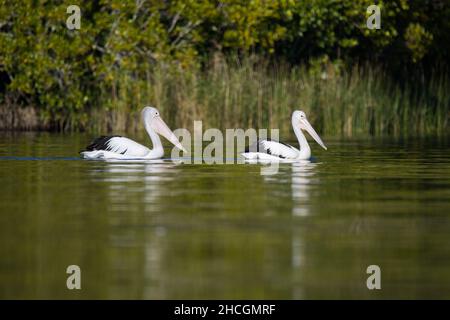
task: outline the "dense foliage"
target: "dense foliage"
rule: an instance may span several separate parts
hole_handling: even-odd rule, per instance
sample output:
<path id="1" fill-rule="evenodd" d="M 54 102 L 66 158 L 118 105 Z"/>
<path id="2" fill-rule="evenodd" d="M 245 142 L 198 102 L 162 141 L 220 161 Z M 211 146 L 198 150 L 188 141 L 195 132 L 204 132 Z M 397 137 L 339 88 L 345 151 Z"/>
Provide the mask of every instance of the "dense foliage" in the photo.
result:
<path id="1" fill-rule="evenodd" d="M 66 21 L 69 15 L 65 10 L 73 1 L 26 0 L 22 1 L 0 0 L 0 104 L 12 107 L 33 106 L 38 109 L 41 119 L 62 128 L 85 128 L 92 110 L 101 107 L 115 107 L 104 102 L 119 92 L 117 78 L 126 76 L 128 81 L 149 80 L 153 77 L 155 68 L 180 76 L 191 70 L 208 70 L 219 52 L 224 57 L 262 56 L 273 64 L 283 60 L 291 65 L 331 62 L 335 65 L 349 66 L 368 61 L 374 65 L 381 64 L 393 70 L 410 67 L 428 69 L 449 59 L 450 47 L 450 7 L 446 0 L 407 0 L 385 1 L 359 0 L 222 0 L 146 0 L 78 1 L 82 16 L 80 30 L 67 30 Z M 367 9 L 374 1 L 381 9 L 381 30 L 371 30 L 366 27 Z"/>

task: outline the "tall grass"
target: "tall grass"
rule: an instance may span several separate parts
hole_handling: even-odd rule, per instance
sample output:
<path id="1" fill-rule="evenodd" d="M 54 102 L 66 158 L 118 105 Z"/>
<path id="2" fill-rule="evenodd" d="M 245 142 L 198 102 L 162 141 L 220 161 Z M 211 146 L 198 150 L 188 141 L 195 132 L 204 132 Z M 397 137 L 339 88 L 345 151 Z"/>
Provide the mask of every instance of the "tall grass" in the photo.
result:
<path id="1" fill-rule="evenodd" d="M 450 107 L 450 83 L 448 77 L 436 74 L 429 80 L 419 84 L 407 80 L 402 83 L 379 68 L 367 65 L 354 67 L 350 70 L 340 70 L 329 64 L 320 70 L 304 67 L 291 68 L 286 65 L 274 65 L 264 61 L 252 59 L 226 61 L 222 59 L 215 59 L 208 68 L 174 71 L 159 65 L 142 77 L 117 73 L 115 87 L 102 93 L 104 103 L 93 114 L 91 128 L 102 130 L 134 130 L 142 127 L 139 121 L 139 111 L 142 106 L 150 104 L 158 107 L 172 127 L 185 127 L 191 130 L 194 120 L 203 120 L 203 127 L 234 128 L 279 128 L 284 135 L 291 132 L 290 116 L 294 109 L 303 109 L 321 134 L 347 136 L 364 134 L 377 135 L 391 134 L 422 135 L 445 133 L 449 129 Z"/>
<path id="2" fill-rule="evenodd" d="M 89 107 L 89 121 L 83 125 L 85 129 L 98 132 L 114 131 L 119 132 L 141 130 L 140 109 L 146 105 L 156 106 L 172 128 L 184 127 L 192 130 L 193 120 L 203 120 L 203 128 L 279 128 L 283 135 L 291 134 L 290 116 L 294 109 L 303 109 L 317 130 L 326 135 L 418 135 L 441 134 L 448 132 L 450 121 L 450 81 L 444 72 L 437 72 L 428 80 L 414 81 L 410 79 L 400 80 L 377 67 L 368 65 L 355 66 L 351 69 L 341 69 L 331 64 L 314 67 L 301 66 L 292 68 L 284 64 L 276 64 L 254 58 L 227 60 L 216 56 L 207 67 L 177 70 L 160 64 L 140 75 L 116 71 L 113 87 L 100 87 L 100 103 Z"/>

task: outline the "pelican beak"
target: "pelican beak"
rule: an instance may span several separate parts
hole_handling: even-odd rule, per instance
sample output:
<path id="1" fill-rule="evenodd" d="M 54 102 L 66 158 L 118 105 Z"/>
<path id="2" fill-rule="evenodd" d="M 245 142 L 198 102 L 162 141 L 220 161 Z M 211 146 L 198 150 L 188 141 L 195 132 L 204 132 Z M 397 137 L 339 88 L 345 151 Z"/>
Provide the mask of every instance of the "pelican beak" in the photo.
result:
<path id="1" fill-rule="evenodd" d="M 320 146 L 326 150 L 327 150 L 327 148 L 317 133 L 313 128 L 309 122 L 306 118 L 302 119 L 301 118 L 300 122 L 303 127 L 311 136 Z"/>
<path id="2" fill-rule="evenodd" d="M 163 120 L 158 116 L 155 116 L 151 122 L 151 124 L 152 128 L 159 134 L 163 136 L 179 149 L 187 153 L 187 151 L 181 144 L 175 135 L 169 128 Z"/>

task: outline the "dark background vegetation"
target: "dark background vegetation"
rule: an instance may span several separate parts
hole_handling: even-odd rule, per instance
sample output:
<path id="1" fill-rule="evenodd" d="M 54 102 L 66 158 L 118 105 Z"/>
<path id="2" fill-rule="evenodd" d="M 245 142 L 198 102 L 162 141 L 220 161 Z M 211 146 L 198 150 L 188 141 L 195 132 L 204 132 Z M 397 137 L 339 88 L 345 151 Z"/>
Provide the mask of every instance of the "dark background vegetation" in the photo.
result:
<path id="1" fill-rule="evenodd" d="M 330 134 L 362 134 L 441 133 L 448 129 L 450 99 L 447 64 L 450 46 L 450 4 L 444 0 L 407 0 L 385 1 L 363 0 L 278 0 L 224 1 L 206 0 L 192 1 L 126 0 L 104 1 L 52 1 L 36 0 L 14 1 L 0 0 L 0 129 L 98 130 L 128 130 L 137 128 L 138 111 L 145 105 L 151 104 L 159 108 L 172 126 L 190 126 L 193 119 L 202 119 L 212 126 L 263 126 L 282 127 L 293 109 L 302 108 L 309 112 L 321 131 Z M 381 30 L 371 30 L 366 27 L 367 7 L 375 3 L 381 7 Z M 66 8 L 72 4 L 78 4 L 82 14 L 80 30 L 68 30 Z"/>

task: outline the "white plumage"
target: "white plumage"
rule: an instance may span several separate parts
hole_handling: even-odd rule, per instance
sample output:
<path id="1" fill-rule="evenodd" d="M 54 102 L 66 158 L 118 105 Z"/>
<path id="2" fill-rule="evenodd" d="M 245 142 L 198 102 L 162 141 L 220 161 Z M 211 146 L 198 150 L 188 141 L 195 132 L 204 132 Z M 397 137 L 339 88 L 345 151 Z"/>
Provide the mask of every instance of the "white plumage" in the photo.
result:
<path id="1" fill-rule="evenodd" d="M 142 116 L 145 128 L 153 144 L 153 150 L 128 138 L 119 136 L 102 136 L 93 140 L 91 144 L 86 147 L 86 150 L 80 153 L 83 158 L 88 159 L 115 159 L 128 160 L 143 159 L 147 160 L 152 159 L 158 159 L 164 156 L 164 150 L 158 134 L 163 135 L 178 148 L 186 152 L 176 137 L 160 117 L 158 111 L 152 107 L 145 107 L 142 112 Z"/>
<path id="2" fill-rule="evenodd" d="M 150 151 L 149 148 L 130 139 L 125 137 L 112 137 L 107 143 L 107 147 L 106 151 L 110 151 L 112 152 L 121 154 L 130 157 L 143 157 L 147 156 Z"/>
<path id="3" fill-rule="evenodd" d="M 264 160 L 277 159 L 287 159 L 285 160 L 296 159 L 299 155 L 300 151 L 292 146 L 282 143 L 274 141 L 268 140 L 259 140 L 254 144 L 247 149 L 245 153 L 242 154 L 245 158 L 250 159 L 260 159 Z"/>
<path id="4" fill-rule="evenodd" d="M 302 111 L 294 111 L 292 115 L 292 125 L 300 146 L 300 150 L 287 144 L 269 140 L 260 140 L 245 150 L 242 156 L 249 160 L 255 160 L 259 159 L 262 160 L 277 161 L 308 160 L 311 156 L 311 150 L 302 130 L 306 130 L 316 141 L 321 146 L 325 149 L 327 149 L 318 135 L 309 123 L 304 112 Z"/>

